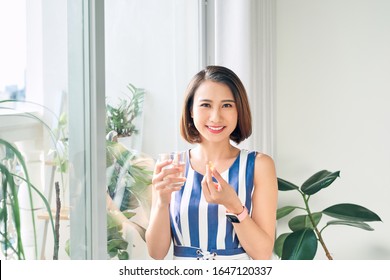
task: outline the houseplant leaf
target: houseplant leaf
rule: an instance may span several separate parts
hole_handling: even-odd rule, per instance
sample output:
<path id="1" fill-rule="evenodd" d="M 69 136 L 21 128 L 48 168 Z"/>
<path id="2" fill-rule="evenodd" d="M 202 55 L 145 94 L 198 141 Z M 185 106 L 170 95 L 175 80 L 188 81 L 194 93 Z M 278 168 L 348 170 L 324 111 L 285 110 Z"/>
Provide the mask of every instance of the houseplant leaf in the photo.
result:
<path id="1" fill-rule="evenodd" d="M 301 189 L 302 192 L 308 195 L 312 195 L 316 193 L 322 189 L 328 187 L 338 176 L 339 178 L 340 171 L 333 172 L 333 173 L 326 170 L 323 170 L 318 172 L 313 175 L 302 184 Z"/>
<path id="2" fill-rule="evenodd" d="M 327 225 L 345 225 L 355 227 L 369 231 L 373 231 L 374 229 L 369 225 L 363 222 L 352 221 L 336 220 L 332 220 L 327 223 Z"/>
<path id="3" fill-rule="evenodd" d="M 292 233 L 287 236 L 284 242 L 282 254 L 282 260 L 310 260 L 314 259 L 317 249 L 318 244 L 316 236 L 312 229 L 304 229 Z"/>
<path id="4" fill-rule="evenodd" d="M 1 206 L 2 210 L 4 211 L 2 215 L 4 219 L 1 224 L 1 235 L 3 240 L 2 249 L 6 258 L 8 256 L 7 252 L 9 248 L 16 253 L 19 259 L 25 259 L 24 252 L 21 235 L 20 226 L 20 217 L 18 200 L 17 193 L 17 187 L 14 182 L 14 179 L 7 167 L 0 162 L 1 193 L 2 193 Z M 14 236 L 9 232 L 11 231 L 14 226 L 16 243 L 14 244 L 18 247 L 15 248 L 10 240 Z M 8 210 L 7 203 L 10 205 L 10 209 Z M 9 224 L 12 223 L 12 226 Z"/>
<path id="5" fill-rule="evenodd" d="M 128 242 L 123 239 L 110 239 L 112 240 L 108 240 L 107 246 L 107 250 L 110 252 L 111 251 L 120 249 L 121 250 L 126 250 L 128 245 Z"/>
<path id="6" fill-rule="evenodd" d="M 130 96 L 126 94 L 126 98 L 119 98 L 118 105 L 114 106 L 110 105 L 107 101 L 106 106 L 106 133 L 107 133 L 113 130 L 117 132 L 119 137 L 126 137 L 131 136 L 138 133 L 135 123 L 135 119 L 140 115 L 142 111 L 142 107 L 146 91 L 142 88 L 138 88 L 131 84 L 128 84 L 127 88 L 130 92 Z"/>
<path id="7" fill-rule="evenodd" d="M 127 251 L 121 250 L 119 251 L 118 252 L 118 259 L 121 260 L 129 260 L 129 255 Z"/>
<path id="8" fill-rule="evenodd" d="M 136 213 L 136 212 L 129 210 L 124 210 L 126 211 L 122 211 L 123 215 L 128 219 L 130 219 L 137 214 Z"/>
<path id="9" fill-rule="evenodd" d="M 339 204 L 331 206 L 323 210 L 322 212 L 327 215 L 336 218 L 344 220 L 355 221 L 367 222 L 376 221 L 381 221 L 380 217 L 375 213 L 368 209 L 362 206 L 354 204 L 344 203 L 343 204 Z"/>
<path id="10" fill-rule="evenodd" d="M 322 213 L 313 213 L 312 215 L 315 225 L 313 226 L 312 222 L 309 217 L 308 215 L 300 215 L 295 217 L 290 220 L 288 224 L 290 229 L 293 231 L 298 231 L 306 228 L 310 228 L 312 229 L 317 226 L 321 219 L 322 215 Z"/>
<path id="11" fill-rule="evenodd" d="M 288 235 L 292 233 L 284 233 L 280 235 L 279 235 L 277 239 L 275 241 L 274 248 L 274 252 L 280 259 L 282 256 L 282 254 L 284 242 Z"/>
<path id="12" fill-rule="evenodd" d="M 278 184 L 278 189 L 279 191 L 283 191 L 298 190 L 299 188 L 298 186 L 294 185 L 294 184 L 280 178 L 277 178 Z"/>
<path id="13" fill-rule="evenodd" d="M 278 209 L 277 210 L 277 220 L 278 220 L 286 216 L 296 209 L 297 208 L 299 207 L 291 206 L 286 206 Z"/>

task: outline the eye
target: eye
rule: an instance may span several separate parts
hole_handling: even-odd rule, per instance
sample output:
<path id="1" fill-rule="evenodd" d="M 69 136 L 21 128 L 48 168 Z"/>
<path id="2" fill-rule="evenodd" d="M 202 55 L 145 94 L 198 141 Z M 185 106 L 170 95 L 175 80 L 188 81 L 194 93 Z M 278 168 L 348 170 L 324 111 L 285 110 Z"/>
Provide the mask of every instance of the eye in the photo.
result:
<path id="1" fill-rule="evenodd" d="M 202 103 L 198 106 L 201 107 L 209 107 L 212 106 L 208 103 Z"/>
<path id="2" fill-rule="evenodd" d="M 224 108 L 232 108 L 233 106 L 234 105 L 230 103 L 226 103 L 221 106 Z"/>

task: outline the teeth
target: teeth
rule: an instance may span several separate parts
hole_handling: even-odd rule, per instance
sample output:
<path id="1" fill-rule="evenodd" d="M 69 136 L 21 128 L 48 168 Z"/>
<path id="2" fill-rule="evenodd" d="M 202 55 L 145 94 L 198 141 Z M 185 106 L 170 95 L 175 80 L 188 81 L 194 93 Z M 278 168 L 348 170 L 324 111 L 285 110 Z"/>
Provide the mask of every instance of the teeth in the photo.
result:
<path id="1" fill-rule="evenodd" d="M 224 127 L 223 126 L 219 127 L 211 127 L 209 126 L 210 129 L 216 131 L 220 130 Z"/>

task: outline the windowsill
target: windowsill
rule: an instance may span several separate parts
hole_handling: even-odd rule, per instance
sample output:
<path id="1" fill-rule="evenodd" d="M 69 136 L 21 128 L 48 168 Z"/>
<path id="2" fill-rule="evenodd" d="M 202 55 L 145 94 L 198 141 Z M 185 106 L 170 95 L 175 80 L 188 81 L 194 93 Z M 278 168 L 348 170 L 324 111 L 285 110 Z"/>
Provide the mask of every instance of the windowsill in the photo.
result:
<path id="1" fill-rule="evenodd" d="M 0 109 L 0 138 L 10 142 L 16 142 L 29 140 L 33 140 L 37 143 L 42 140 L 42 136 L 43 128 L 42 123 L 33 117 L 40 117 L 41 113 L 36 110 L 27 110 L 26 111 L 27 107 L 23 106 L 23 112 L 19 106 L 17 109 Z"/>

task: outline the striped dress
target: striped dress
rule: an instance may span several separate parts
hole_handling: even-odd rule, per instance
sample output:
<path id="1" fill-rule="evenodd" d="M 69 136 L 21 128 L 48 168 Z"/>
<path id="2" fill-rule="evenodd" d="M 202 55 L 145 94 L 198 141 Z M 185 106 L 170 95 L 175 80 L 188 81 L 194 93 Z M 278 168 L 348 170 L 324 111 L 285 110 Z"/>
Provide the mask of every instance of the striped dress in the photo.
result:
<path id="1" fill-rule="evenodd" d="M 186 176 L 187 180 L 183 188 L 179 191 L 173 193 L 171 198 L 170 209 L 171 228 L 174 247 L 174 258 L 178 259 L 183 258 L 208 259 L 212 258 L 219 259 L 250 259 L 240 244 L 232 224 L 228 221 L 225 214 L 226 210 L 224 206 L 216 204 L 210 204 L 206 202 L 202 191 L 201 182 L 204 176 L 191 168 L 189 161 L 189 150 L 187 153 Z M 256 155 L 255 151 L 250 152 L 242 149 L 230 168 L 221 174 L 221 175 L 236 191 L 242 203 L 246 206 L 250 214 L 252 209 L 252 200 L 254 173 L 254 167 Z"/>

